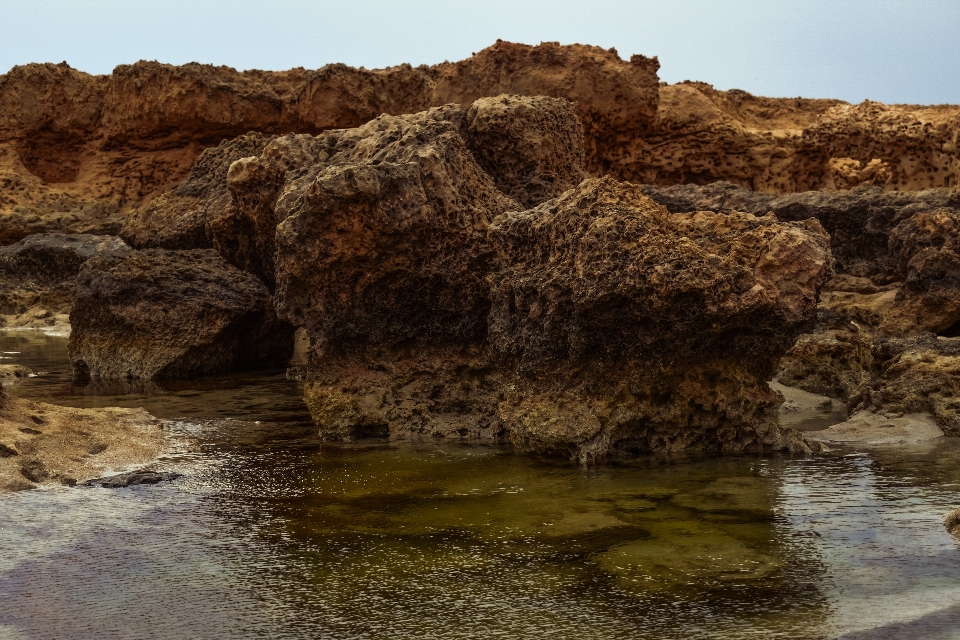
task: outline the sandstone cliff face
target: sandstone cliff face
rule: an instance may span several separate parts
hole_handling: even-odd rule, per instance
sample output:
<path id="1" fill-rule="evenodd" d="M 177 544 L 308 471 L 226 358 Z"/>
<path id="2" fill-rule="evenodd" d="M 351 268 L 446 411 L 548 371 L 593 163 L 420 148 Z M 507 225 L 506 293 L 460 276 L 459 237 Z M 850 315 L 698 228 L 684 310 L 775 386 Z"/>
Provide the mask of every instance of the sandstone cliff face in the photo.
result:
<path id="1" fill-rule="evenodd" d="M 824 189 L 850 189 L 863 185 L 878 186 L 885 190 L 916 190 L 959 186 L 960 175 L 960 108 L 953 106 L 886 105 L 868 101 L 854 106 L 834 100 L 774 99 L 753 96 L 743 91 L 718 91 L 703 83 L 685 82 L 661 87 L 657 118 L 644 134 L 622 148 L 610 171 L 622 179 L 665 186 L 689 183 L 705 185 L 722 179 L 753 190 L 772 193 L 788 193 Z"/>
<path id="2" fill-rule="evenodd" d="M 758 98 L 740 90 L 719 91 L 704 83 L 657 84 L 658 60 L 635 56 L 625 62 L 615 52 L 587 46 L 546 43 L 534 47 L 500 41 L 466 60 L 427 67 L 398 66 L 380 70 L 354 69 L 338 63 L 318 70 L 293 69 L 285 72 L 245 71 L 195 64 L 178 67 L 151 62 L 121 65 L 110 76 L 90 76 L 62 64 L 17 66 L 0 79 L 0 244 L 37 232 L 117 233 L 127 214 L 177 186 L 204 149 L 253 130 L 267 136 L 357 127 L 381 115 L 412 113 L 449 103 L 468 105 L 480 98 L 503 94 L 540 95 L 573 101 L 583 127 L 586 173 L 660 186 L 725 180 L 761 192 L 784 193 L 874 185 L 886 191 L 956 187 L 960 178 L 960 108 L 949 106 L 924 107 L 866 102 L 855 106 L 832 100 Z"/>
<path id="3" fill-rule="evenodd" d="M 587 46 L 544 43 L 536 47 L 500 42 L 467 60 L 430 67 L 404 65 L 382 70 L 354 69 L 338 63 L 315 71 L 296 69 L 284 72 L 236 71 L 226 67 L 192 64 L 179 67 L 150 62 L 119 66 L 110 76 L 90 76 L 62 64 L 16 67 L 0 78 L 0 215 L 4 216 L 0 242 L 10 243 L 27 234 L 46 231 L 117 232 L 124 218 L 118 214 L 144 205 L 181 182 L 203 149 L 252 130 L 268 135 L 295 132 L 312 134 L 329 129 L 356 127 L 380 115 L 411 113 L 449 103 L 471 104 L 478 98 L 506 93 L 574 99 L 589 140 L 587 161 L 599 170 L 612 145 L 632 136 L 654 118 L 658 96 L 656 59 L 635 56 L 627 63 L 614 52 Z"/>

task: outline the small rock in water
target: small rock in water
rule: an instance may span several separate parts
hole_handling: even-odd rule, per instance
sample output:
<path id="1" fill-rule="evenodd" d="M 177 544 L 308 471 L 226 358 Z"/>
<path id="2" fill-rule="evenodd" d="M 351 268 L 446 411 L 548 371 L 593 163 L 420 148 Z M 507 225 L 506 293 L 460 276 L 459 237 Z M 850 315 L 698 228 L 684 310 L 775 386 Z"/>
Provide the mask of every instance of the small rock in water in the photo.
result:
<path id="1" fill-rule="evenodd" d="M 170 481 L 181 477 L 181 474 L 170 472 L 140 471 L 131 472 L 108 477 L 89 480 L 83 483 L 84 486 L 99 486 L 107 488 L 122 488 L 136 485 L 155 484 L 165 481 Z"/>

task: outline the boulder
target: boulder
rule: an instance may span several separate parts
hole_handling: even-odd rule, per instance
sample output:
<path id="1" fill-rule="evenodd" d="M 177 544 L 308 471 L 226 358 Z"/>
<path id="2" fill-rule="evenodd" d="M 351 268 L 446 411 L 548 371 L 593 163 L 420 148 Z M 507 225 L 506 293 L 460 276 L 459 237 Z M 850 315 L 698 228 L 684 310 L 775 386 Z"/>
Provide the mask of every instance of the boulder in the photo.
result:
<path id="1" fill-rule="evenodd" d="M 821 306 L 818 310 L 818 322 L 814 332 L 802 334 L 781 360 L 777 378 L 781 384 L 817 394 L 846 400 L 856 395 L 862 387 L 871 382 L 872 358 L 871 352 L 872 342 L 871 336 L 867 331 L 843 316 Z"/>
<path id="2" fill-rule="evenodd" d="M 814 321 L 818 289 L 832 272 L 828 238 L 817 221 L 782 224 L 772 216 L 701 213 L 672 215 L 643 195 L 638 187 L 608 179 L 590 179 L 560 197 L 525 212 L 504 214 L 491 226 L 491 239 L 498 251 L 500 270 L 492 276 L 489 337 L 507 381 L 498 411 L 515 443 L 525 450 L 562 452 L 584 461 L 613 452 L 669 451 L 690 448 L 720 452 L 803 448 L 771 423 L 781 400 L 767 385 L 781 356 Z"/>
<path id="3" fill-rule="evenodd" d="M 14 244 L 0 247 L 0 326 L 48 327 L 64 321 L 72 305 L 77 273 L 88 259 L 98 255 L 122 255 L 130 248 L 118 237 L 54 233 L 31 235 Z"/>
<path id="4" fill-rule="evenodd" d="M 196 161 L 187 177 L 176 188 L 160 196 L 141 209 L 135 210 L 128 216 L 119 235 L 133 248 L 196 249 L 213 247 L 207 228 L 207 219 L 217 217 L 219 211 L 231 203 L 226 181 L 227 171 L 232 163 L 241 158 L 260 154 L 270 138 L 258 133 L 252 132 L 230 140 L 225 140 L 218 146 L 205 150 Z"/>
<path id="5" fill-rule="evenodd" d="M 882 333 L 902 336 L 919 331 L 927 331 L 954 337 L 960 334 L 960 268 L 960 255 L 948 248 L 936 249 L 931 247 L 922 250 L 911 258 L 907 266 L 907 278 L 897 294 L 892 306 L 884 317 L 879 329 Z"/>
<path id="6" fill-rule="evenodd" d="M 876 412 L 891 418 L 898 418 L 911 414 L 925 414 L 933 416 L 937 425 L 945 435 L 954 436 L 960 435 L 960 351 L 960 340 L 940 337 L 930 333 L 916 333 L 906 337 L 882 336 L 875 339 L 873 347 L 874 374 L 872 382 L 850 401 L 853 410 Z"/>
<path id="7" fill-rule="evenodd" d="M 346 440 L 367 436 L 399 437 L 418 434 L 463 437 L 509 436 L 521 449 L 589 461 L 609 454 L 690 449 L 728 452 L 765 449 L 806 450 L 800 438 L 774 424 L 780 399 L 767 385 L 779 358 L 814 321 L 818 290 L 831 273 L 829 239 L 816 220 L 783 224 L 771 216 L 703 213 L 671 215 L 628 183 L 590 179 L 530 210 L 505 195 L 477 160 L 484 137 L 473 138 L 462 111 L 452 106 L 407 117 L 384 116 L 358 129 L 321 135 L 322 144 L 295 139 L 297 169 L 287 170 L 270 215 L 262 215 L 264 239 L 275 224 L 275 302 L 281 317 L 310 335 L 305 399 L 325 438 Z M 228 175 L 231 191 L 266 193 L 258 176 L 278 176 L 269 157 L 235 162 Z M 577 158 L 576 137 L 556 136 L 571 146 L 555 158 Z M 526 122 L 550 121 L 548 115 L 531 117 L 518 108 Z M 505 100 L 492 106 L 530 105 L 536 102 Z M 581 164 L 564 161 L 570 176 Z M 510 149 L 495 137 L 494 148 Z"/>
<path id="8" fill-rule="evenodd" d="M 115 255 L 101 255 L 85 263 L 77 279 L 76 301 L 70 317 L 73 329 L 68 348 L 75 379 L 143 379 L 184 378 L 247 369 L 285 366 L 292 351 L 294 329 L 276 319 L 267 288 L 253 276 L 230 265 L 212 250 L 181 250 L 148 249 Z"/>

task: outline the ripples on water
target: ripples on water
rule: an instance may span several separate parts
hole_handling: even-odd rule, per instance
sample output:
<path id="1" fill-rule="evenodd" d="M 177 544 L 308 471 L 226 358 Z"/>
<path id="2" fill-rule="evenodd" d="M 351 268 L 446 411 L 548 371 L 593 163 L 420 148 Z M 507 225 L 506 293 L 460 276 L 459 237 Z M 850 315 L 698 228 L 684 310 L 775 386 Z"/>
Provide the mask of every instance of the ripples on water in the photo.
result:
<path id="1" fill-rule="evenodd" d="M 174 422 L 171 429 L 196 444 L 163 459 L 159 466 L 186 474 L 174 483 L 117 490 L 58 487 L 0 496 L 0 638 L 488 638 L 746 638 L 960 638 L 960 552 L 939 521 L 958 501 L 960 448 L 953 439 L 925 447 L 810 458 L 768 457 L 706 458 L 610 464 L 587 470 L 516 455 L 506 447 L 441 445 L 433 442 L 321 448 L 299 400 L 299 387 L 277 375 L 224 378 L 177 389 L 98 389 L 98 395 L 69 386 L 63 340 L 0 332 L 0 351 L 21 351 L 18 362 L 51 373 L 25 383 L 18 393 L 78 406 L 141 405 Z"/>

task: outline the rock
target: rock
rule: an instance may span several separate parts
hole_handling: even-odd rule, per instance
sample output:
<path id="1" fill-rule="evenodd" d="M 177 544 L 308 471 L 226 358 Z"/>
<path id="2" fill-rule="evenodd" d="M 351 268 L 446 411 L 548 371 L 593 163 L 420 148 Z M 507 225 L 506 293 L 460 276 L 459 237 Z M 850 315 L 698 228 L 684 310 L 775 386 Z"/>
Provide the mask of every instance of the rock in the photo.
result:
<path id="1" fill-rule="evenodd" d="M 276 224 L 276 306 L 282 318 L 307 331 L 311 340 L 304 397 L 323 436 L 334 440 L 420 434 L 492 438 L 506 433 L 524 450 L 564 455 L 587 461 L 615 452 L 668 451 L 690 448 L 724 452 L 767 449 L 807 450 L 798 436 L 775 426 L 779 398 L 767 385 L 778 359 L 802 331 L 813 326 L 818 289 L 832 272 L 828 238 L 816 221 L 782 224 L 772 216 L 704 213 L 671 216 L 632 186 L 611 180 L 589 180 L 529 211 L 500 193 L 469 148 L 470 131 L 457 108 L 447 107 L 411 116 L 384 116 L 354 130 L 323 134 L 323 150 L 295 154 L 297 167 L 287 174 L 271 214 L 256 218 Z M 227 177 L 234 194 L 263 183 L 258 175 L 277 176 L 269 157 L 235 163 Z M 574 156 L 575 148 L 555 157 Z"/>
<path id="2" fill-rule="evenodd" d="M 846 400 L 856 395 L 862 387 L 871 381 L 872 357 L 871 353 L 872 341 L 869 335 L 858 326 L 828 309 L 821 307 L 818 314 L 818 324 L 814 332 L 802 335 L 781 360 L 777 378 L 782 384 L 801 389 L 808 392 Z"/>
<path id="3" fill-rule="evenodd" d="M 944 520 L 944 525 L 948 532 L 960 541 L 960 507 L 947 515 Z"/>
<path id="4" fill-rule="evenodd" d="M 621 147 L 621 155 L 610 165 L 618 179 L 657 185 L 704 184 L 722 180 L 761 192 L 782 193 L 875 186 L 888 191 L 913 191 L 958 185 L 957 139 L 958 129 L 958 106 L 886 105 L 869 101 L 853 106 L 837 100 L 756 97 L 740 90 L 720 91 L 705 83 L 683 82 L 660 87 L 657 119 L 640 135 Z"/>
<path id="5" fill-rule="evenodd" d="M 479 99 L 472 104 L 467 115 L 466 140 L 477 162 L 494 181 L 498 189 L 527 208 L 553 198 L 578 185 L 585 177 L 583 134 L 574 106 L 562 99 L 502 95 L 497 97 Z"/>
<path id="6" fill-rule="evenodd" d="M 858 411 L 851 416 L 849 420 L 820 431 L 805 432 L 804 436 L 806 440 L 833 444 L 884 445 L 918 443 L 940 438 L 944 435 L 933 416 L 927 413 L 913 413 L 896 416 L 883 415 L 869 411 Z"/>
<path id="7" fill-rule="evenodd" d="M 4 364 L 0 364 L 0 387 L 7 386 L 16 386 L 33 373 L 31 369 L 22 365 Z"/>
<path id="8" fill-rule="evenodd" d="M 957 336 L 960 331 L 960 256 L 951 249 L 925 248 L 911 258 L 907 267 L 907 278 L 897 294 L 891 307 L 880 324 L 879 331 L 886 334 L 903 335 L 919 331 L 929 331 L 948 336 Z"/>
<path id="9" fill-rule="evenodd" d="M 938 337 L 929 333 L 919 333 L 904 338 L 885 336 L 876 337 L 873 345 L 874 375 L 871 384 L 850 401 L 854 410 L 869 410 L 895 418 L 910 414 L 931 414 L 944 434 L 950 436 L 960 435 L 960 348 L 960 340 Z"/>
<path id="10" fill-rule="evenodd" d="M 644 187 L 644 193 L 673 212 L 684 212 L 702 210 L 731 212 L 740 211 L 761 215 L 771 211 L 782 221 L 796 221 L 813 217 L 819 220 L 831 237 L 831 246 L 839 273 L 870 278 L 874 284 L 884 285 L 903 279 L 904 247 L 914 245 L 904 240 L 891 239 L 907 235 L 907 226 L 895 233 L 897 227 L 917 214 L 953 212 L 960 216 L 960 190 L 943 188 L 914 192 L 885 192 L 877 187 L 862 187 L 847 191 L 812 191 L 782 195 L 751 191 L 730 183 L 719 182 L 700 186 L 691 184 L 664 188 L 650 185 Z"/>
<path id="11" fill-rule="evenodd" d="M 772 424 L 780 400 L 767 385 L 779 358 L 803 330 L 812 327 L 818 289 L 832 272 L 828 238 L 817 221 L 781 225 L 773 216 L 701 213 L 670 215 L 633 186 L 607 179 L 588 180 L 559 198 L 528 211 L 503 215 L 492 224 L 491 237 L 499 252 L 501 272 L 493 276 L 489 334 L 494 349 L 511 374 L 499 412 L 516 444 L 526 450 L 563 452 L 584 460 L 616 452 L 668 451 L 687 448 L 728 452 L 750 450 L 803 448 Z"/>
<path id="12" fill-rule="evenodd" d="M 53 233 L 32 235 L 12 245 L 0 247 L 0 318 L 6 327 L 49 327 L 64 323 L 72 305 L 76 277 L 82 265 L 95 255 L 120 255 L 130 249 L 123 241 L 113 236 Z"/>
<path id="13" fill-rule="evenodd" d="M 85 263 L 77 279 L 76 302 L 70 317 L 73 329 L 68 347 L 75 379 L 152 379 L 192 377 L 249 368 L 262 368 L 285 365 L 292 351 L 293 328 L 277 321 L 266 287 L 256 278 L 229 265 L 212 250 L 167 251 L 156 248 L 98 257 Z"/>
<path id="14" fill-rule="evenodd" d="M 134 248 L 197 249 L 214 247 L 207 230 L 207 220 L 218 215 L 220 209 L 229 205 L 231 200 L 226 181 L 227 171 L 233 162 L 245 157 L 259 155 L 270 138 L 254 131 L 230 140 L 224 140 L 219 146 L 204 150 L 183 182 L 171 191 L 160 196 L 141 209 L 134 210 L 127 218 L 120 235 Z"/>
<path id="15" fill-rule="evenodd" d="M 54 232 L 118 233 L 127 212 L 142 209 L 184 180 L 203 149 L 254 130 L 268 136 L 290 132 L 316 134 L 326 130 L 357 127 L 381 115 L 412 113 L 449 103 L 468 105 L 482 97 L 509 94 L 563 98 L 573 101 L 587 132 L 587 163 L 595 173 L 609 165 L 617 147 L 655 119 L 658 97 L 657 60 L 636 56 L 625 62 L 615 52 L 589 46 L 548 43 L 531 46 L 500 41 L 465 61 L 413 68 L 408 64 L 377 70 L 357 69 L 334 63 L 317 70 L 294 69 L 281 72 L 243 71 L 194 63 L 178 66 L 143 61 L 116 67 L 111 75 L 91 76 L 61 64 L 35 64 L 13 67 L 0 81 L 0 244 L 12 243 L 31 233 Z M 194 202 L 182 195 L 163 203 L 149 217 L 168 217 L 169 225 L 134 222 L 126 226 L 125 235 L 141 247 L 190 248 L 203 245 Z"/>
<path id="16" fill-rule="evenodd" d="M 150 462 L 166 447 L 166 438 L 160 422 L 141 409 L 104 408 L 100 409 L 80 409 L 64 407 L 6 396 L 0 386 L 0 492 L 28 489 L 46 483 L 73 485 L 80 481 L 99 476 L 109 469 Z"/>
<path id="17" fill-rule="evenodd" d="M 84 486 L 97 486 L 114 489 L 140 485 L 150 485 L 173 480 L 180 478 L 182 474 L 171 472 L 158 472 L 146 470 L 139 470 L 100 478 L 92 479 L 83 483 Z"/>

